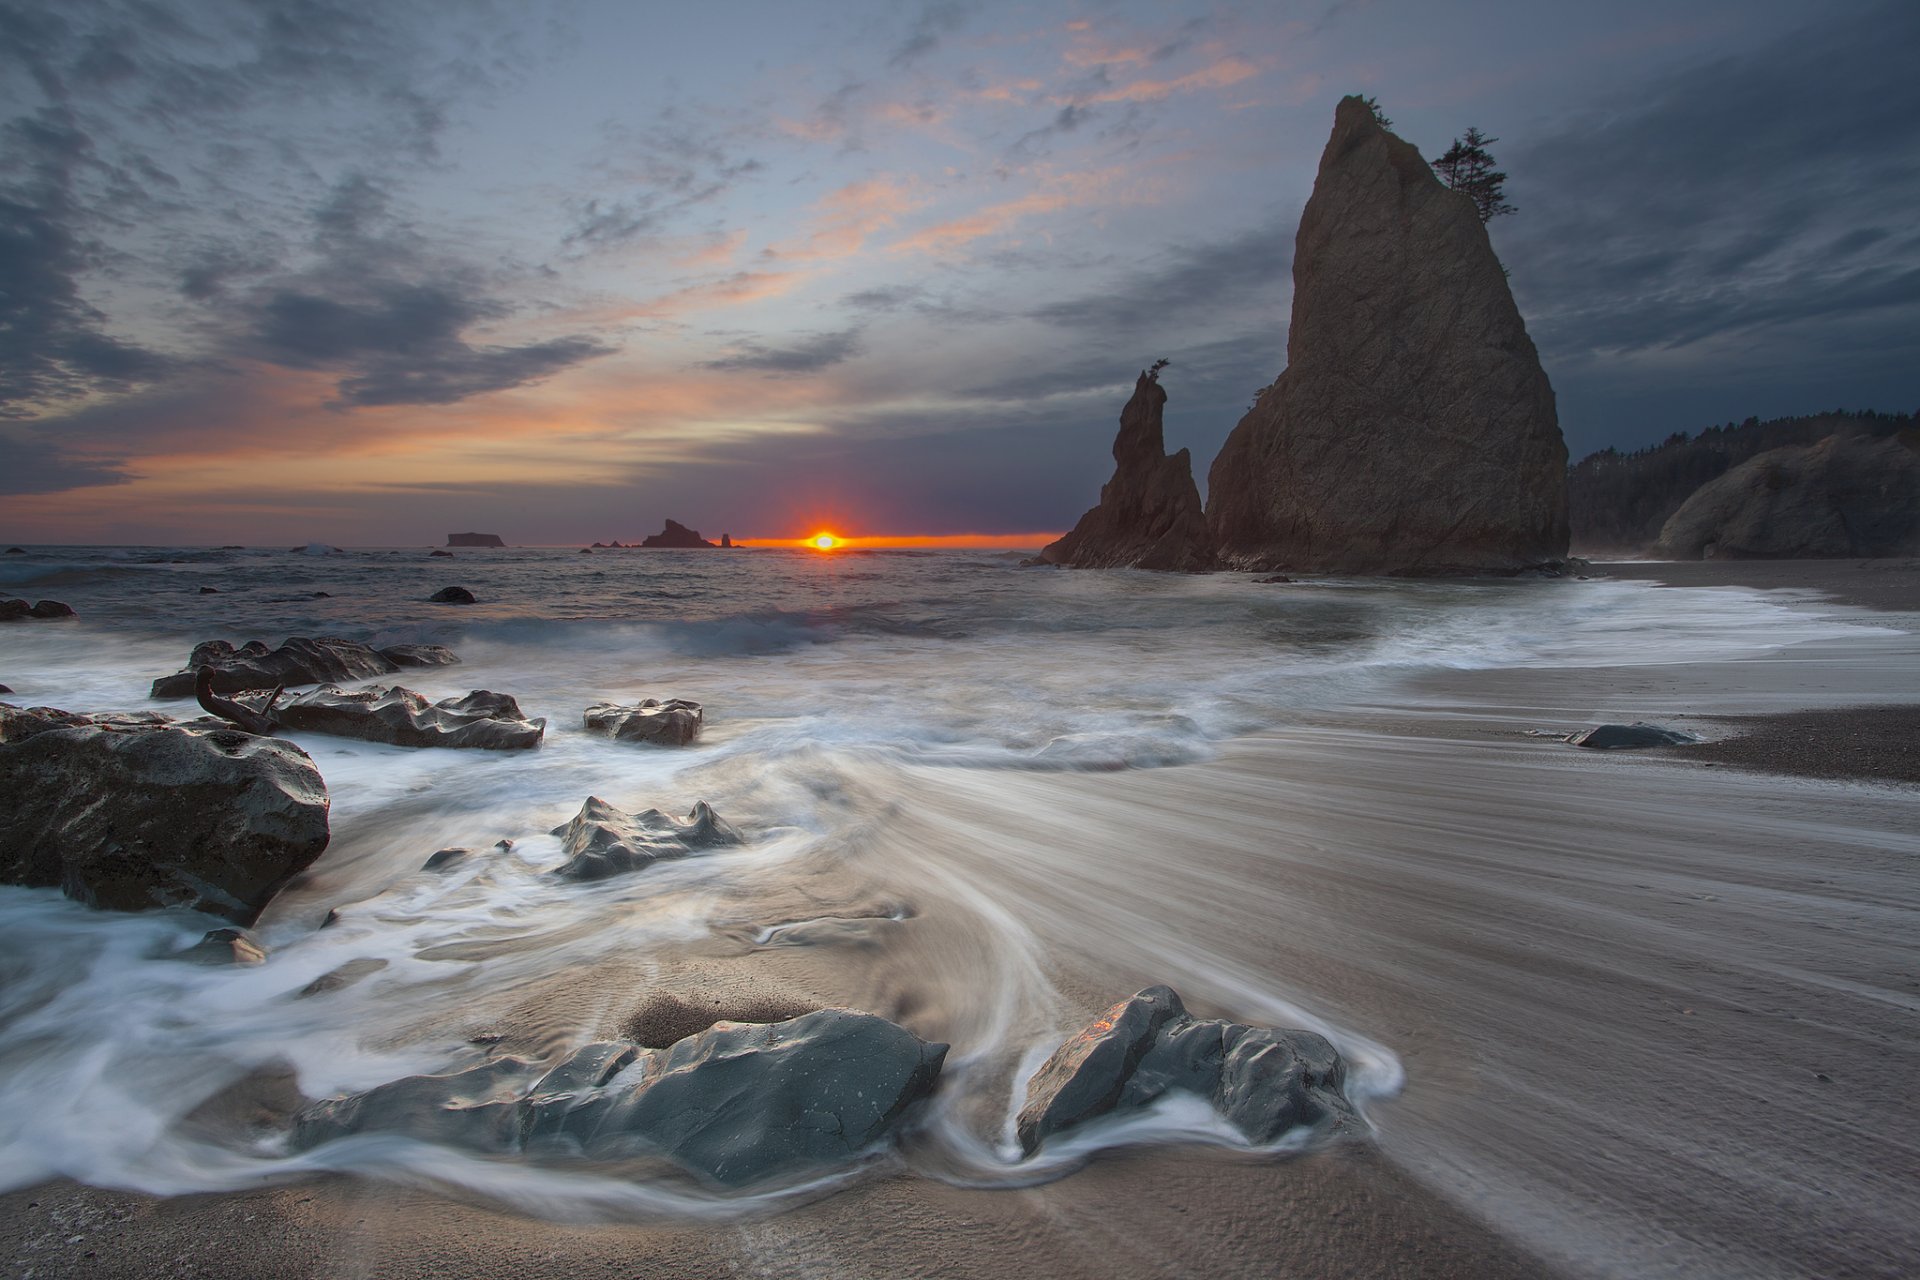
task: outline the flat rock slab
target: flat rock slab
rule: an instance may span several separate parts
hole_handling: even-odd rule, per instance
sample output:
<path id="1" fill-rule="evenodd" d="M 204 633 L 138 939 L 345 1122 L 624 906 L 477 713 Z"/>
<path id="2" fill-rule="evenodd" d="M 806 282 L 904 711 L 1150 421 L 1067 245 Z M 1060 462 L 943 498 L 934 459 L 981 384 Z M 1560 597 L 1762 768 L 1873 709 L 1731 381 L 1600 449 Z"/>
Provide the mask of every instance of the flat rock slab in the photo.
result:
<path id="1" fill-rule="evenodd" d="M 683 857 L 695 850 L 742 844 L 744 838 L 702 801 L 695 804 L 685 819 L 677 819 L 655 808 L 633 815 L 595 797 L 589 797 L 578 815 L 550 833 L 559 837 L 570 860 L 552 873 L 562 878 L 577 881 L 599 880 L 644 868 L 659 860 Z"/>
<path id="2" fill-rule="evenodd" d="M 1702 741 L 1699 737 L 1690 733 L 1642 722 L 1627 725 L 1603 724 L 1576 733 L 1567 739 L 1570 745 L 1591 749 L 1641 749 L 1693 744 Z"/>
<path id="3" fill-rule="evenodd" d="M 699 734 L 703 725 L 704 709 L 701 703 L 679 699 L 663 701 L 650 698 L 630 707 L 612 703 L 596 703 L 584 712 L 584 726 L 590 731 L 608 734 L 620 741 L 675 746 L 689 745 Z"/>
<path id="4" fill-rule="evenodd" d="M 269 694 L 255 693 L 234 700 L 242 706 L 261 712 L 289 731 L 327 734 L 398 746 L 522 750 L 539 746 L 544 733 L 545 719 L 526 719 L 512 696 L 479 690 L 431 704 L 419 693 L 397 686 L 351 691 L 325 686 L 288 700 L 275 702 L 267 713 Z"/>
<path id="5" fill-rule="evenodd" d="M 23 709 L 0 703 L 0 882 L 59 888 L 70 898 L 103 909 L 132 911 L 183 906 L 218 915 L 241 925 L 251 924 L 279 888 L 320 856 L 329 841 L 327 788 L 309 756 L 291 743 L 206 724 L 173 724 L 151 713 L 114 717 L 78 716 L 47 708 Z"/>
<path id="6" fill-rule="evenodd" d="M 736 1187 L 844 1164 L 891 1139 L 916 1103 L 931 1094 L 948 1050 L 876 1015 L 844 1009 L 824 1009 L 772 1025 L 722 1022 L 661 1050 L 622 1042 L 590 1043 L 550 1070 L 510 1057 L 448 1075 L 409 1077 L 358 1095 L 318 1102 L 296 1117 L 293 1144 L 301 1150 L 349 1133 L 386 1132 L 491 1153 L 581 1158 L 664 1157 L 714 1183 Z"/>
<path id="7" fill-rule="evenodd" d="M 394 673 L 403 664 L 366 644 L 334 637 L 291 637 L 277 649 L 270 649 L 261 641 L 252 641 L 237 647 L 224 640 L 210 640 L 195 646 L 183 671 L 155 680 L 150 695 L 156 698 L 193 698 L 198 670 L 206 668 L 213 670 L 212 691 L 223 696 L 248 690 L 359 680 Z M 395 646 L 396 650 L 412 651 L 440 646 Z"/>
<path id="8" fill-rule="evenodd" d="M 1030 1155 L 1050 1136 L 1097 1119 L 1138 1110 L 1177 1090 L 1205 1098 L 1253 1144 L 1270 1144 L 1295 1129 L 1331 1128 L 1354 1116 L 1343 1090 L 1346 1065 L 1328 1040 L 1311 1031 L 1261 1029 L 1239 1023 L 1193 1019 L 1172 989 L 1157 985 L 1115 1005 L 1062 1044 L 1028 1081 L 1027 1099 L 1015 1122 L 1022 1148 Z"/>

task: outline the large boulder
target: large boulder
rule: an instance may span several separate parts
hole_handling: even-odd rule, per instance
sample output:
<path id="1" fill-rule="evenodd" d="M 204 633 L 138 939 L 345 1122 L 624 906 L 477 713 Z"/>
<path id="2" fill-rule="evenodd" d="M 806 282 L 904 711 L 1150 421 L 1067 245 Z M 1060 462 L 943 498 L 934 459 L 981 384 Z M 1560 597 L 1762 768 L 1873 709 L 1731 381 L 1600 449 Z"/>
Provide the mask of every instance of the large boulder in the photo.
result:
<path id="1" fill-rule="evenodd" d="M 703 539 L 698 532 L 671 519 L 666 519 L 662 533 L 645 537 L 639 545 L 644 548 L 714 548 L 716 544 Z"/>
<path id="2" fill-rule="evenodd" d="M 77 617 L 76 611 L 70 606 L 62 602 L 44 599 L 30 604 L 23 599 L 0 597 L 0 621 L 22 621 L 30 619 L 61 619 Z"/>
<path id="3" fill-rule="evenodd" d="M 1270 1144 L 1296 1128 L 1331 1128 L 1354 1114 L 1343 1092 L 1345 1066 L 1334 1046 L 1314 1032 L 1259 1029 L 1240 1023 L 1192 1018 L 1174 991 L 1158 985 L 1116 1004 L 1062 1044 L 1029 1080 L 1026 1100 L 1015 1121 L 1022 1148 L 1032 1154 L 1048 1137 L 1091 1121 L 1145 1107 L 1173 1091 L 1205 1098 L 1253 1144 Z"/>
<path id="4" fill-rule="evenodd" d="M 1297 234 L 1287 368 L 1236 426 L 1210 470 L 1207 517 L 1218 553 L 1234 568 L 1376 574 L 1509 572 L 1565 557 L 1568 546 L 1566 449 L 1556 420 L 1555 398 L 1472 200 L 1441 185 L 1416 150 L 1386 129 L 1363 98 L 1343 99 Z"/>
<path id="5" fill-rule="evenodd" d="M 399 686 L 344 691 L 332 686 L 325 686 L 289 699 L 270 699 L 269 693 L 257 692 L 233 700 L 292 732 L 313 732 L 399 746 L 523 750 L 539 746 L 544 733 L 545 719 L 526 719 L 512 696 L 479 690 L 431 704 L 424 696 Z"/>
<path id="6" fill-rule="evenodd" d="M 1120 418 L 1120 429 L 1112 447 L 1117 469 L 1102 490 L 1099 504 L 1085 513 L 1071 532 L 1040 551 L 1042 561 L 1081 568 L 1133 567 L 1146 569 L 1201 572 L 1216 566 L 1203 508 L 1185 449 L 1169 457 L 1164 451 L 1162 416 L 1167 395 L 1154 373 L 1143 371 Z"/>
<path id="7" fill-rule="evenodd" d="M 349 1133 L 385 1132 L 496 1154 L 520 1153 L 601 1160 L 638 1156 L 664 1157 L 717 1184 L 739 1186 L 845 1164 L 890 1139 L 915 1104 L 932 1092 L 948 1049 L 874 1015 L 843 1009 L 824 1009 L 775 1024 L 720 1023 L 658 1051 L 620 1042 L 590 1043 L 550 1071 L 516 1058 L 502 1058 L 455 1074 L 406 1078 L 358 1095 L 318 1102 L 296 1117 L 293 1145 L 304 1149 Z"/>
<path id="8" fill-rule="evenodd" d="M 291 637 L 277 649 L 269 650 L 263 642 L 251 641 L 237 648 L 224 640 L 205 641 L 195 647 L 184 670 L 155 680 L 150 695 L 156 698 L 185 698 L 194 696 L 197 673 L 203 667 L 213 669 L 212 690 L 224 695 L 247 690 L 358 680 L 392 673 L 400 669 L 394 660 L 364 644 L 333 637 Z"/>
<path id="9" fill-rule="evenodd" d="M 1909 431 L 1900 437 L 1868 438 L 1838 433 L 1810 446 L 1781 448 L 1761 453 L 1702 486 L 1665 522 L 1652 553 L 1670 559 L 1872 558 L 1920 554 L 1920 437 Z"/>
<path id="10" fill-rule="evenodd" d="M 0 882 L 60 888 L 69 897 L 99 908 L 130 911 L 181 905 L 250 925 L 279 888 L 318 858 L 328 844 L 328 798 L 324 782 L 310 758 L 294 744 L 202 724 L 172 724 L 157 716 L 90 717 L 0 704 Z"/>
<path id="11" fill-rule="evenodd" d="M 659 700 L 648 698 L 631 707 L 610 703 L 597 703 L 587 708 L 583 716 L 586 730 L 610 735 L 618 741 L 677 746 L 690 744 L 702 729 L 704 712 L 702 704 L 682 699 Z"/>
<path id="12" fill-rule="evenodd" d="M 704 801 L 696 802 L 686 819 L 677 819 L 655 808 L 634 815 L 591 795 L 575 818 L 550 832 L 560 838 L 569 861 L 554 871 L 558 877 L 578 881 L 593 881 L 644 868 L 659 860 L 683 857 L 694 851 L 743 843 L 741 835 Z"/>

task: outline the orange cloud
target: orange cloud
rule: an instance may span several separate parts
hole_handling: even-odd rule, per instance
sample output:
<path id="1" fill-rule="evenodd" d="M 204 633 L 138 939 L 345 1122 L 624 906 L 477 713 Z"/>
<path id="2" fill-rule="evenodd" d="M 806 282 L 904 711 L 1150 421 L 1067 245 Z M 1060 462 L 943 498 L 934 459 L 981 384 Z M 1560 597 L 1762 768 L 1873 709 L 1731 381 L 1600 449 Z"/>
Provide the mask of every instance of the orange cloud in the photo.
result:
<path id="1" fill-rule="evenodd" d="M 904 183 L 882 176 L 843 186 L 821 198 L 815 205 L 815 229 L 803 240 L 770 246 L 763 255 L 771 259 L 804 260 L 839 259 L 855 254 L 872 234 L 892 226 L 900 216 L 928 203 L 911 182 Z"/>
<path id="2" fill-rule="evenodd" d="M 1160 101 L 1177 94 L 1228 87 L 1260 75 L 1260 68 L 1246 59 L 1236 56 L 1228 56 L 1207 67 L 1180 77 L 1164 80 L 1138 80 L 1116 88 L 1072 100 L 1085 103 Z"/>
<path id="3" fill-rule="evenodd" d="M 1047 178 L 1038 191 L 927 227 L 888 246 L 891 253 L 936 253 L 954 250 L 975 240 L 1002 233 L 1027 217 L 1103 200 L 1114 203 L 1140 203 L 1156 197 L 1157 189 L 1121 167 L 1106 170 L 1064 174 Z M 1123 191 L 1115 193 L 1123 178 L 1128 180 Z"/>

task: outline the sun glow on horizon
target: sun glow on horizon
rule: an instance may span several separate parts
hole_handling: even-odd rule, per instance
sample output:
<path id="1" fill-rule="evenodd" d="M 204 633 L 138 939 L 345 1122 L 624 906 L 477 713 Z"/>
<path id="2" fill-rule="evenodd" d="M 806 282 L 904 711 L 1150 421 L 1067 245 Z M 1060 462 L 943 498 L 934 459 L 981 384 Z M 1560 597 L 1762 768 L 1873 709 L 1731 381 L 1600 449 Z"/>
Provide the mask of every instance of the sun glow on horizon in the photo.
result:
<path id="1" fill-rule="evenodd" d="M 814 535 L 806 540 L 807 545 L 819 551 L 831 551 L 844 545 L 843 540 L 828 532 L 823 531 Z"/>

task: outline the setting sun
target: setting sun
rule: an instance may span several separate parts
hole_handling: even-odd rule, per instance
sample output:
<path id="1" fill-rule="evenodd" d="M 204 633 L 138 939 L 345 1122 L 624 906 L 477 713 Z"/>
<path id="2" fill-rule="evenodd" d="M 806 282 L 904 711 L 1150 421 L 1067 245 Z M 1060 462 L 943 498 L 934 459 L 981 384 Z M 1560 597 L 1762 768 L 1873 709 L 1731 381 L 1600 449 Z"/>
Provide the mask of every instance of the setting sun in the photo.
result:
<path id="1" fill-rule="evenodd" d="M 843 545 L 842 540 L 829 533 L 823 532 L 814 536 L 808 540 L 808 545 L 818 550 L 825 551 L 831 551 Z"/>

